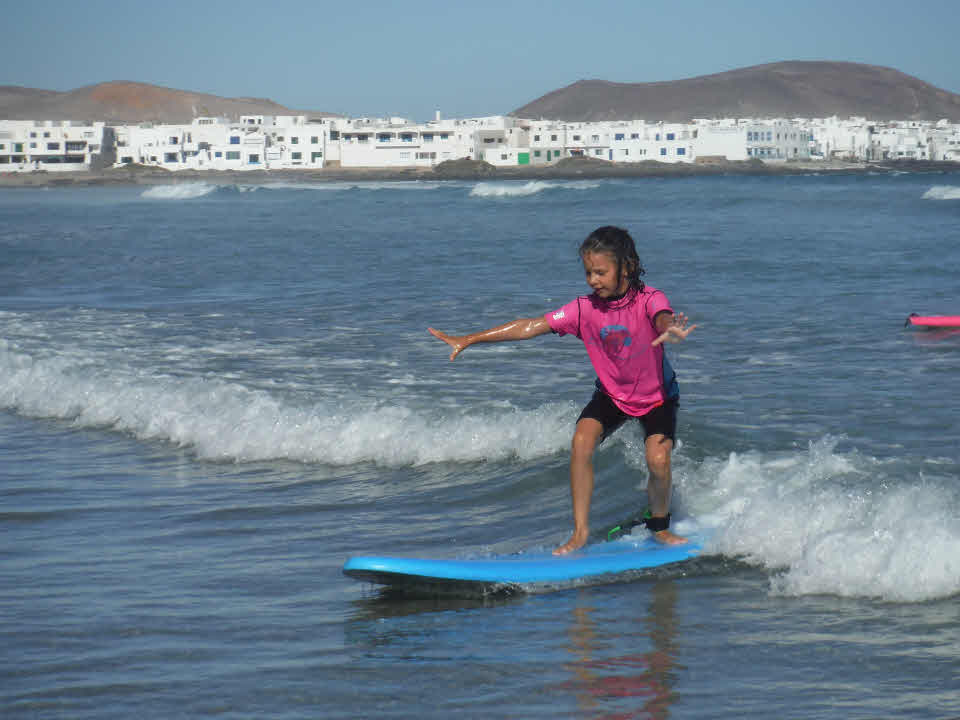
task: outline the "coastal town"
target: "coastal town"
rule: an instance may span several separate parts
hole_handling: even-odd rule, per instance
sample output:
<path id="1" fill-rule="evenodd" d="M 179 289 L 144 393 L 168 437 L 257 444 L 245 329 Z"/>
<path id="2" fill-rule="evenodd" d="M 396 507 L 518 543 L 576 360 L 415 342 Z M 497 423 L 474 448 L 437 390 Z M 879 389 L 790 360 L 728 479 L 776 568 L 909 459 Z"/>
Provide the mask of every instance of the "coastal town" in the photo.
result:
<path id="1" fill-rule="evenodd" d="M 175 171 L 317 170 L 327 168 L 387 169 L 430 168 L 447 161 L 468 159 L 497 167 L 548 167 L 569 158 L 585 157 L 618 165 L 648 161 L 697 164 L 758 160 L 766 164 L 827 161 L 874 162 L 897 161 L 960 162 L 960 124 L 949 121 L 876 120 L 861 117 L 806 119 L 695 119 L 686 123 L 646 122 L 642 120 L 579 122 L 527 119 L 504 115 L 463 119 L 444 119 L 439 112 L 431 122 L 414 122 L 401 118 L 356 118 L 298 115 L 247 115 L 235 119 L 197 116 L 190 124 L 155 124 L 117 125 L 103 122 L 56 120 L 0 120 L 0 173 L 66 172 L 128 167 L 152 167 Z"/>

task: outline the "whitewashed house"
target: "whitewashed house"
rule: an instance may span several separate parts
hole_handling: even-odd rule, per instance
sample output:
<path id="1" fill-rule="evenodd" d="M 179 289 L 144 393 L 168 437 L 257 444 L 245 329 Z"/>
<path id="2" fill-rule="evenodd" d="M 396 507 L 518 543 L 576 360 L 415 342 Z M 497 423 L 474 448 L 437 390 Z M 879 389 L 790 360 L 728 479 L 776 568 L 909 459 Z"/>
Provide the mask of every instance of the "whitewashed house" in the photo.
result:
<path id="1" fill-rule="evenodd" d="M 939 120 L 930 133 L 930 159 L 938 161 L 960 161 L 960 126 L 951 124 L 948 120 Z"/>
<path id="2" fill-rule="evenodd" d="M 267 144 L 265 149 L 266 165 L 269 169 L 315 169 L 324 167 L 330 123 L 327 118 L 313 119 L 304 116 L 274 116 L 267 127 L 262 128 L 267 136 Z"/>
<path id="3" fill-rule="evenodd" d="M 811 157 L 818 159 L 866 160 L 872 158 L 872 124 L 864 118 L 851 118 L 843 120 L 836 117 L 811 120 Z"/>
<path id="4" fill-rule="evenodd" d="M 464 121 L 439 119 L 426 123 L 415 123 L 405 119 L 396 117 L 388 119 L 362 118 L 338 121 L 332 129 L 330 142 L 338 144 L 339 163 L 341 167 L 373 167 L 388 168 L 411 167 L 431 167 L 444 161 L 459 158 L 472 151 L 472 138 L 468 135 L 464 141 L 465 134 L 459 124 Z"/>
<path id="5" fill-rule="evenodd" d="M 695 142 L 695 156 L 702 161 L 713 158 L 724 159 L 732 161 L 743 161 L 747 159 L 746 129 L 737 119 L 733 118 L 711 120 L 707 119 L 695 119 L 694 123 L 696 135 Z"/>
<path id="6" fill-rule="evenodd" d="M 810 135 L 802 121 L 793 121 L 785 119 L 770 119 L 768 120 L 750 120 L 742 123 L 742 128 L 746 134 L 746 154 L 748 159 L 758 159 L 768 162 L 774 162 L 792 160 L 807 160 L 810 156 Z"/>
<path id="7" fill-rule="evenodd" d="M 934 153 L 931 148 L 933 141 L 932 127 L 930 123 L 912 121 L 875 124 L 870 127 L 870 148 L 867 159 L 872 160 L 928 160 L 933 158 Z"/>
<path id="8" fill-rule="evenodd" d="M 0 172 L 19 172 L 39 170 L 52 171 L 79 171 L 97 169 L 108 166 L 112 163 L 115 144 L 113 130 L 102 122 L 10 120 L 0 120 Z"/>
<path id="9" fill-rule="evenodd" d="M 266 140 L 260 126 L 255 124 L 235 124 L 219 118 L 197 118 L 189 125 L 156 125 L 149 123 L 138 125 L 116 127 L 117 145 L 116 166 L 136 164 L 161 167 L 174 171 L 187 169 L 232 170 L 262 169 L 265 165 Z"/>
<path id="10" fill-rule="evenodd" d="M 525 122 L 528 129 L 529 155 L 530 165 L 542 165 L 551 164 L 567 156 L 566 151 L 566 144 L 567 126 L 563 123 L 551 120 L 529 120 Z"/>

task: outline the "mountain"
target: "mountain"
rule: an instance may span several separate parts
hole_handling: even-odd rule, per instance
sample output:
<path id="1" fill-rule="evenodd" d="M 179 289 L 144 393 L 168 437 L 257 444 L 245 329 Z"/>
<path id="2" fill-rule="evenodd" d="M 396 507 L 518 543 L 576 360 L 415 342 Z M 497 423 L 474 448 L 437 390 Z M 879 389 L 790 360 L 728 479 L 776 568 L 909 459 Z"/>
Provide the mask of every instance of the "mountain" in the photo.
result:
<path id="1" fill-rule="evenodd" d="M 695 118 L 743 117 L 838 117 L 861 116 L 878 120 L 960 120 L 960 95 L 943 90 L 891 68 L 844 62 L 788 61 L 751 67 L 715 74 L 667 82 L 637 83 L 617 83 L 600 80 L 583 80 L 549 93 L 509 114 L 516 117 L 584 121 L 635 119 L 654 121 L 685 122 Z"/>
<path id="2" fill-rule="evenodd" d="M 287 108 L 268 99 L 252 98 L 225 98 L 214 95 L 172 89 L 144 83 L 124 81 L 102 83 L 64 92 L 0 85 L 0 119 L 25 120 L 77 120 L 104 121 L 117 124 L 146 122 L 169 123 L 188 123 L 196 116 L 224 116 L 236 120 L 241 115 L 296 115 L 305 113 Z M 310 113 L 314 115 L 324 115 L 328 113 Z"/>

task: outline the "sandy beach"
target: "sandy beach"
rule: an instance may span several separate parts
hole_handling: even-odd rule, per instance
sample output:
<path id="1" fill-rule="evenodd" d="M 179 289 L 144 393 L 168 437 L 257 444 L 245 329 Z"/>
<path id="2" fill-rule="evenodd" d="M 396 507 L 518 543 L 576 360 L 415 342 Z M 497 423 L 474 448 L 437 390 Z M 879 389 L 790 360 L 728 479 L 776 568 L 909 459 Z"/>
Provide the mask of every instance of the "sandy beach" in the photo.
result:
<path id="1" fill-rule="evenodd" d="M 85 171 L 56 171 L 8 172 L 0 173 L 0 187 L 40 187 L 173 184 L 204 181 L 219 184 L 281 182 L 403 181 L 482 180 L 535 180 L 634 177 L 677 177 L 723 175 L 770 175 L 775 176 L 818 173 L 959 172 L 960 164 L 947 162 L 883 162 L 811 161 L 768 163 L 761 161 L 723 161 L 707 163 L 661 163 L 654 161 L 617 164 L 590 158 L 571 158 L 549 166 L 528 166 L 496 167 L 483 162 L 468 160 L 449 161 L 430 168 L 343 168 L 230 171 L 167 170 L 159 167 L 135 166 Z"/>

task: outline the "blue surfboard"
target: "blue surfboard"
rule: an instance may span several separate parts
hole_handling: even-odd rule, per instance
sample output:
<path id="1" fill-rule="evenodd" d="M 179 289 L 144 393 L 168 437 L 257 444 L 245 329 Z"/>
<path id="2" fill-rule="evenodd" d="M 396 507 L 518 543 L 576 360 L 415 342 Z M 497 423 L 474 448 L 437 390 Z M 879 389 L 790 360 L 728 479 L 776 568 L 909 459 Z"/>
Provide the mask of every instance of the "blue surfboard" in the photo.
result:
<path id="1" fill-rule="evenodd" d="M 343 567 L 343 572 L 350 577 L 378 584 L 440 592 L 534 592 L 613 580 L 619 575 L 645 570 L 684 561 L 700 554 L 703 548 L 701 539 L 691 537 L 690 542 L 680 545 L 664 545 L 647 536 L 641 537 L 626 536 L 615 541 L 594 544 L 567 555 L 556 556 L 546 549 L 509 555 L 456 559 L 439 559 L 381 556 L 352 556 Z"/>

